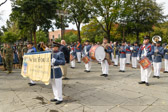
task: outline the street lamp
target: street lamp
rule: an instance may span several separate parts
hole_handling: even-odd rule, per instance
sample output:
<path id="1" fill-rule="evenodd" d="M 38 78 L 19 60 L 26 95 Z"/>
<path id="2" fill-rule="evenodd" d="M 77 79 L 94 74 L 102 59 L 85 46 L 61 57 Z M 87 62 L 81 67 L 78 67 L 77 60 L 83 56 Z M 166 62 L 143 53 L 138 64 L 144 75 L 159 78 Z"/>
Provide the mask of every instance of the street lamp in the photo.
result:
<path id="1" fill-rule="evenodd" d="M 65 16 L 69 16 L 70 15 L 66 12 L 68 11 L 62 10 L 56 10 L 56 14 L 60 16 L 61 22 L 61 39 L 63 39 L 65 32 L 65 28 L 68 27 L 68 24 L 67 26 L 63 23 L 65 22 L 63 21 Z"/>

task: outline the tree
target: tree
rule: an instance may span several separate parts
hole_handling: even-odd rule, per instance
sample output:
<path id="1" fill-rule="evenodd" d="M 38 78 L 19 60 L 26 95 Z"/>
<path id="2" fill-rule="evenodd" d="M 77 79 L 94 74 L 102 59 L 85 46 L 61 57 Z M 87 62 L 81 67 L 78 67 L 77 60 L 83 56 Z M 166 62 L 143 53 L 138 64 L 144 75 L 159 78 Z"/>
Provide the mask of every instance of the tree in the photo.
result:
<path id="1" fill-rule="evenodd" d="M 117 21 L 119 17 L 121 5 L 122 4 L 122 0 L 89 0 L 89 4 L 94 8 L 94 12 L 92 14 L 93 16 L 101 26 L 104 32 L 105 32 L 108 39 L 110 42 L 111 33 L 110 35 L 111 28 L 112 30 L 112 25 L 114 25 Z"/>
<path id="2" fill-rule="evenodd" d="M 84 38 L 91 41 L 92 42 L 97 42 L 96 40 L 96 36 L 97 38 L 100 37 L 100 38 L 105 36 L 105 34 L 100 25 L 97 21 L 98 20 L 92 19 L 89 24 L 86 25 L 82 27 L 81 31 L 81 35 L 82 39 Z"/>
<path id="3" fill-rule="evenodd" d="M 12 12 L 11 16 L 13 20 L 18 21 L 20 28 L 21 29 L 25 29 L 23 28 L 28 27 L 32 33 L 34 38 L 34 42 L 36 46 L 36 31 L 38 27 L 39 27 L 46 31 L 52 27 L 52 19 L 55 17 L 56 9 L 59 9 L 59 7 L 57 6 L 61 0 L 28 0 L 21 0 L 23 1 L 18 0 L 17 1 L 13 1 L 12 6 Z"/>
<path id="4" fill-rule="evenodd" d="M 78 39 L 77 33 L 75 32 L 71 32 L 73 31 L 66 33 L 64 36 L 64 40 L 65 40 L 67 44 L 71 44 L 72 42 L 76 42 Z"/>
<path id="5" fill-rule="evenodd" d="M 78 39 L 81 43 L 81 37 L 80 32 L 81 34 L 80 30 L 82 22 L 83 23 L 88 23 L 91 16 L 90 17 L 91 11 L 90 6 L 88 4 L 88 0 L 67 0 L 66 2 L 65 0 L 66 11 L 70 14 L 69 19 L 71 22 L 75 23 L 76 26 L 78 31 Z"/>
<path id="6" fill-rule="evenodd" d="M 153 30 L 152 28 L 158 23 L 162 22 L 165 18 L 165 16 L 163 16 L 162 10 L 161 6 L 157 4 L 155 0 L 125 0 L 124 2 L 122 15 L 121 17 L 121 21 L 124 21 L 126 28 L 126 32 L 130 34 L 130 33 L 134 33 L 136 34 L 136 38 L 139 43 L 139 36 L 141 32 L 152 32 Z M 121 27 L 123 27 L 122 25 Z"/>
<path id="7" fill-rule="evenodd" d="M 40 30 L 41 31 L 37 31 L 37 43 L 42 42 L 47 43 L 48 40 L 47 35 L 45 32 Z"/>
<path id="8" fill-rule="evenodd" d="M 14 34 L 16 33 L 10 32 L 5 32 L 3 36 L 1 36 L 2 40 L 2 42 L 12 43 L 16 42 L 17 39 L 18 41 L 18 35 Z"/>

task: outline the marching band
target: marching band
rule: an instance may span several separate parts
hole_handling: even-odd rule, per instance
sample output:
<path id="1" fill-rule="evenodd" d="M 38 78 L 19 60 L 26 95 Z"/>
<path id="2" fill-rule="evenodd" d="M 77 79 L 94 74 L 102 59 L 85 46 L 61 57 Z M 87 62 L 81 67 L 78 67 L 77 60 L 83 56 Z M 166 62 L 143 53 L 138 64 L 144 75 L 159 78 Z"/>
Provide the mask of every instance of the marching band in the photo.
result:
<path id="1" fill-rule="evenodd" d="M 100 76 L 108 77 L 109 73 L 109 68 L 114 62 L 113 66 L 120 66 L 119 68 L 119 72 L 123 72 L 123 74 L 126 70 L 126 65 L 132 63 L 132 68 L 136 69 L 140 66 L 141 80 L 138 84 L 144 84 L 149 87 L 149 78 L 152 73 L 152 67 L 154 70 L 153 78 L 160 78 L 160 74 L 162 66 L 162 61 L 164 57 L 164 66 L 165 68 L 164 73 L 168 73 L 168 45 L 162 47 L 161 43 L 161 37 L 159 36 L 153 36 L 152 40 L 154 44 L 150 44 L 150 37 L 145 35 L 143 43 L 139 48 L 137 41 L 132 45 L 128 42 L 122 41 L 120 45 L 118 42 L 111 43 L 113 42 L 108 43 L 108 42 L 107 38 L 103 38 L 103 40 L 102 44 L 99 44 L 99 42 L 95 45 L 90 43 L 89 40 L 86 40 L 83 46 L 78 40 L 77 44 L 73 43 L 70 47 L 67 46 L 65 40 L 61 40 L 61 44 L 55 43 L 51 43 L 54 45 L 53 48 L 50 46 L 46 47 L 46 50 L 53 51 L 51 62 L 52 69 L 51 72 L 51 83 L 54 95 L 54 99 L 51 99 L 51 102 L 56 102 L 56 104 L 60 104 L 63 100 L 62 95 L 62 79 L 68 80 L 67 75 L 67 68 L 66 63 L 70 63 L 71 68 L 74 69 L 76 68 L 76 58 L 78 63 L 84 62 L 85 68 L 84 72 L 90 73 L 91 69 L 91 63 L 96 62 L 101 63 L 102 73 Z M 0 64 L 3 64 L 4 71 L 8 70 L 10 74 L 12 71 L 12 64 L 12 60 L 10 59 L 16 59 L 10 57 L 18 56 L 18 60 L 22 62 L 23 57 L 24 53 L 29 53 L 36 52 L 36 50 L 34 46 L 33 48 L 33 43 L 29 43 L 25 47 L 21 42 L 20 47 L 17 52 L 17 48 L 15 48 L 15 52 L 12 49 L 9 44 L 4 44 L 0 51 Z M 36 85 L 36 82 L 35 82 L 31 80 L 30 81 L 29 85 L 32 86 Z M 22 63 L 18 62 L 21 66 Z M 14 55 L 12 53 L 17 53 Z M 61 77 L 64 76 L 64 78 Z"/>

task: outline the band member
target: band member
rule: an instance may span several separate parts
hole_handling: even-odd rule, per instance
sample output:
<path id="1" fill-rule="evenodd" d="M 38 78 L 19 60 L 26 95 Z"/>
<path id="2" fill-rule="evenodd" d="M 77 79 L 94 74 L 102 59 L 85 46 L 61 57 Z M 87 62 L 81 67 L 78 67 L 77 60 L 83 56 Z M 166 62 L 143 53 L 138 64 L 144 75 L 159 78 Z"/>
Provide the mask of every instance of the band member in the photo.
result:
<path id="1" fill-rule="evenodd" d="M 162 57 L 164 54 L 164 49 L 161 45 L 160 47 L 161 41 L 159 41 L 155 44 L 157 45 L 154 47 L 154 55 L 153 64 L 154 70 L 154 74 L 153 78 L 158 78 L 159 80 L 160 76 L 160 72 L 162 63 Z"/>
<path id="2" fill-rule="evenodd" d="M 152 46 L 149 42 L 150 41 L 150 37 L 146 36 L 144 37 L 143 46 L 142 44 L 138 52 L 138 56 L 137 59 L 139 60 L 145 58 L 143 57 L 147 57 L 152 63 L 152 55 L 154 54 L 154 50 Z M 152 72 L 152 67 L 150 66 L 149 68 L 143 69 L 141 65 L 140 67 L 141 71 L 141 82 L 138 83 L 141 84 L 146 84 L 146 86 L 149 86 L 149 78 Z"/>
<path id="3" fill-rule="evenodd" d="M 123 46 L 121 46 L 119 51 L 120 53 L 120 68 L 119 72 L 125 72 L 125 68 L 126 58 L 126 45 L 124 44 L 126 44 L 123 40 L 122 45 Z"/>
<path id="4" fill-rule="evenodd" d="M 153 41 L 152 44 L 153 49 L 156 45 Z M 154 53 L 152 56 L 152 60 L 154 60 Z"/>
<path id="5" fill-rule="evenodd" d="M 135 68 L 136 70 L 137 66 L 137 57 L 139 49 L 138 43 L 136 42 L 135 42 L 133 47 L 131 48 L 133 48 L 132 51 L 132 68 Z"/>
<path id="6" fill-rule="evenodd" d="M 112 48 L 111 59 L 113 63 L 114 61 L 114 55 L 113 51 L 114 45 L 112 41 L 110 41 L 110 44 Z M 115 42 L 114 41 L 114 43 L 115 43 Z"/>
<path id="7" fill-rule="evenodd" d="M 120 46 L 119 47 L 118 42 L 114 42 L 113 49 L 113 56 L 114 66 L 118 66 L 118 62 L 119 58 L 118 60 L 119 56 L 119 52 Z"/>
<path id="8" fill-rule="evenodd" d="M 80 42 L 78 41 L 77 40 L 76 51 L 76 52 L 78 63 L 81 63 L 81 56 L 82 46 Z"/>
<path id="9" fill-rule="evenodd" d="M 70 78 L 67 78 L 67 65 L 70 61 L 70 57 L 69 59 L 70 55 L 70 52 L 66 44 L 65 40 L 61 40 L 61 45 L 59 50 L 64 53 L 64 55 L 66 63 L 67 64 L 63 65 L 60 66 L 63 74 L 63 78 L 61 79 L 65 80 L 68 80 Z"/>
<path id="10" fill-rule="evenodd" d="M 56 102 L 56 104 L 61 104 L 63 102 L 62 91 L 62 71 L 60 67 L 60 65 L 65 65 L 65 61 L 64 52 L 63 54 L 60 50 L 59 52 L 59 48 L 61 45 L 57 43 L 56 43 L 52 46 L 54 46 L 53 49 L 53 53 L 51 61 L 51 82 L 52 88 L 54 95 L 54 99 L 49 100 L 52 102 Z"/>
<path id="11" fill-rule="evenodd" d="M 91 66 L 91 60 L 89 54 L 90 48 L 91 50 L 91 45 L 89 45 L 89 41 L 87 40 L 86 39 L 85 45 L 83 51 L 83 57 L 87 56 L 90 60 L 87 64 L 85 62 L 85 71 L 83 72 L 90 72 Z"/>
<path id="12" fill-rule="evenodd" d="M 130 64 L 131 54 L 130 46 L 131 48 L 130 42 L 126 43 L 128 44 L 126 47 L 126 64 Z"/>
<path id="13" fill-rule="evenodd" d="M 164 73 L 168 73 L 168 45 L 167 46 L 166 45 L 164 49 L 164 53 L 165 65 L 165 69 Z"/>
<path id="14" fill-rule="evenodd" d="M 33 48 L 33 43 L 29 42 L 27 45 L 28 50 L 27 53 L 31 53 L 35 52 Z M 28 82 L 29 86 L 33 86 L 36 85 L 36 81 L 35 83 L 34 81 L 30 79 L 30 80 L 29 84 Z"/>
<path id="15" fill-rule="evenodd" d="M 108 41 L 105 37 L 103 40 L 103 42 L 102 46 L 104 47 L 105 51 L 106 54 L 104 55 L 106 55 L 104 60 L 101 62 L 102 72 L 101 76 L 107 77 L 109 72 L 109 65 L 111 65 L 112 61 L 111 63 L 110 53 L 112 52 L 112 48 L 111 47 L 109 43 L 108 45 Z"/>
<path id="16" fill-rule="evenodd" d="M 74 44 L 71 46 L 70 57 L 71 55 L 70 59 L 71 63 L 70 61 L 71 65 L 71 68 L 74 69 L 75 67 L 75 60 L 76 56 L 75 45 Z M 72 58 L 72 59 L 71 60 L 71 58 Z"/>

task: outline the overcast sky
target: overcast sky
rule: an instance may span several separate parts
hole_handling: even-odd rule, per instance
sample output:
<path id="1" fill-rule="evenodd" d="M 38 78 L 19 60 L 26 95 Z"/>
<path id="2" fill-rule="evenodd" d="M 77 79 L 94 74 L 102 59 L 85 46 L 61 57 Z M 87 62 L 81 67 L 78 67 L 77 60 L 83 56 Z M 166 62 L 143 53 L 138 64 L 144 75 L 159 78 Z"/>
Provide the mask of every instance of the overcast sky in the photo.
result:
<path id="1" fill-rule="evenodd" d="M 11 12 L 11 5 L 10 0 L 8 0 L 7 3 L 6 3 L 0 7 L 0 14 L 3 14 L 1 15 L 0 16 L 0 27 L 3 25 L 5 25 L 7 19 L 8 19 Z M 164 7 L 164 14 L 168 14 L 168 0 L 156 0 L 159 4 L 163 3 L 163 7 L 164 5 L 163 9 Z M 76 29 L 75 25 L 69 24 L 69 28 L 66 29 L 73 29 L 71 28 Z M 3 1 L 5 0 L 0 0 L 0 3 Z"/>

